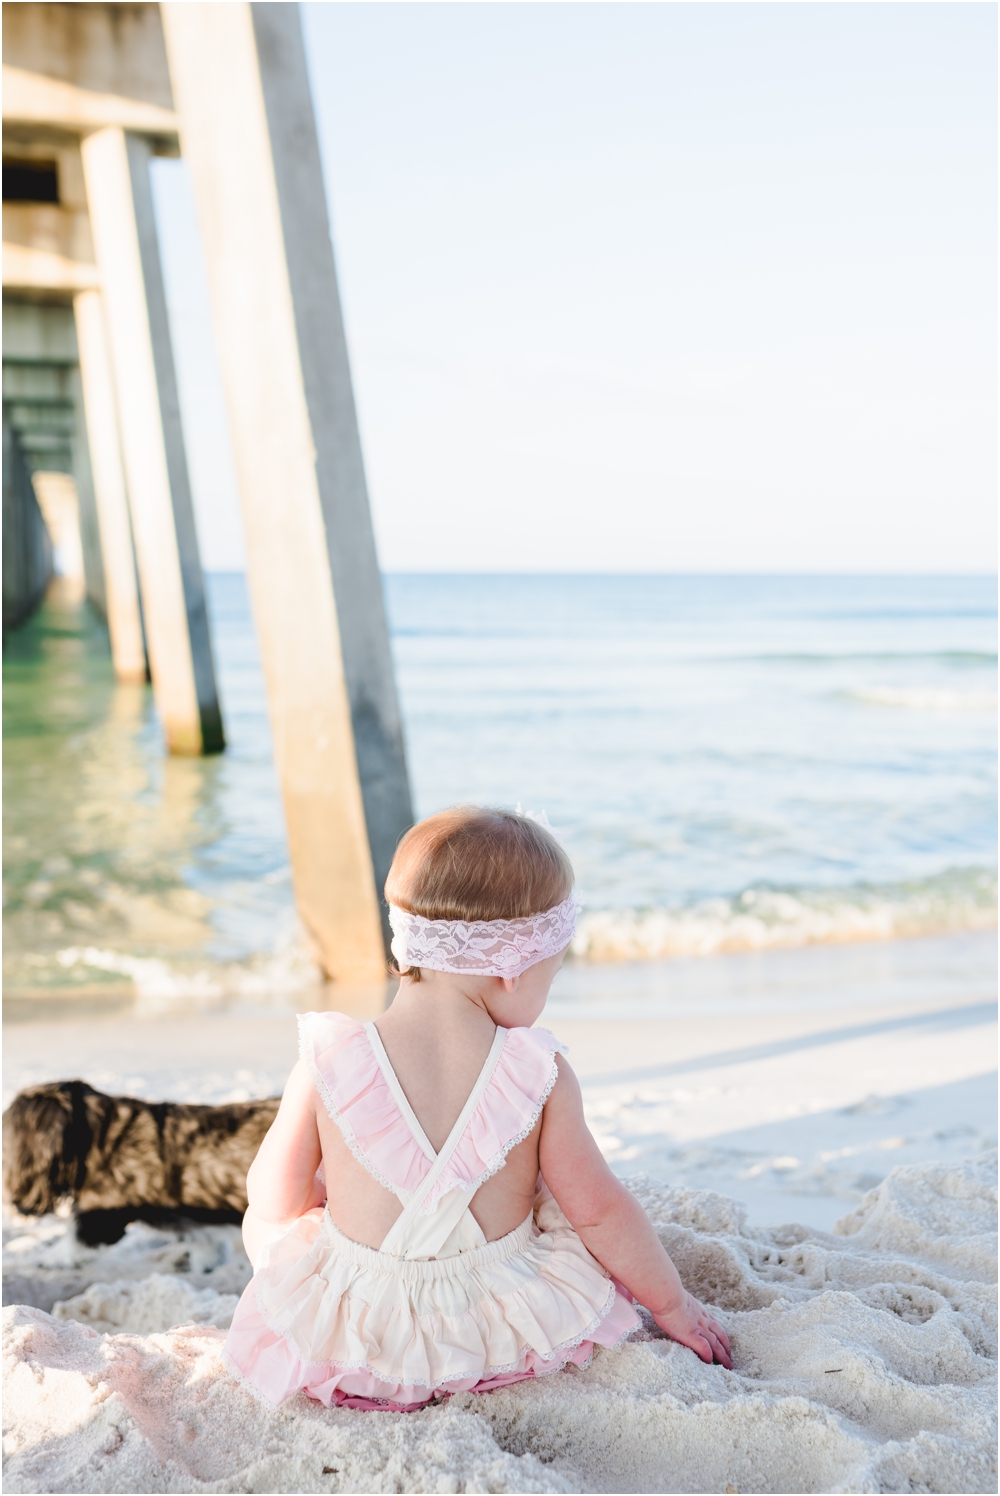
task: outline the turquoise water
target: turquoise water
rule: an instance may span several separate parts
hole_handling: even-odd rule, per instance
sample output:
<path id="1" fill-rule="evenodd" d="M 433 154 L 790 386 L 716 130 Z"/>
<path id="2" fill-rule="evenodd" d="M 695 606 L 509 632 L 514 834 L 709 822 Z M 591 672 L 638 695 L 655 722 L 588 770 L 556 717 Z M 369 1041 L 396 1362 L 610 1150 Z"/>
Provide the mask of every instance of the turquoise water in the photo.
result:
<path id="1" fill-rule="evenodd" d="M 546 810 L 573 856 L 584 915 L 576 954 L 591 959 L 693 954 L 987 927 L 996 919 L 996 581 L 984 578 L 540 577 L 389 576 L 386 586 L 417 813 L 464 799 Z M 198 762 L 164 759 L 150 691 L 113 685 L 104 629 L 82 608 L 54 599 L 5 649 L 5 965 L 9 990 L 103 986 L 132 980 L 148 991 L 292 990 L 310 977 L 295 931 L 291 885 L 260 670 L 243 577 L 209 577 L 212 620 L 229 749 L 222 757 Z"/>

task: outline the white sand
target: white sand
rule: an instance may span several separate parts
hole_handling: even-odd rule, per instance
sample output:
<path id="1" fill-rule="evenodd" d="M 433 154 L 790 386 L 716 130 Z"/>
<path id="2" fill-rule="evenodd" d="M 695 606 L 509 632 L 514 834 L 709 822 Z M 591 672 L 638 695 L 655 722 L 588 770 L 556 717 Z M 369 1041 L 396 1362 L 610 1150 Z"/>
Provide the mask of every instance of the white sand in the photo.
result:
<path id="1" fill-rule="evenodd" d="M 876 1492 L 974 1492 L 995 1490 L 996 1323 L 995 1314 L 995 1159 L 967 1166 L 899 1168 L 840 1223 L 837 1235 L 748 1227 L 739 1208 L 717 1194 L 635 1186 L 691 1288 L 720 1310 L 732 1330 L 736 1372 L 708 1367 L 655 1332 L 643 1331 L 618 1351 L 598 1352 L 591 1367 L 477 1397 L 465 1395 L 413 1416 L 325 1410 L 300 1397 L 276 1413 L 229 1374 L 220 1356 L 225 1333 L 204 1321 L 228 1322 L 233 1300 L 206 1287 L 207 1233 L 200 1233 L 184 1280 L 158 1275 L 111 1290 L 93 1289 L 51 1316 L 32 1308 L 5 1309 L 6 1489 L 11 1492 L 601 1491 Z M 103 1250 L 103 1268 L 164 1254 L 157 1233 L 133 1226 L 127 1243 Z M 50 1221 L 49 1246 L 25 1243 L 25 1260 L 56 1250 L 59 1227 Z M 147 1333 L 158 1317 L 202 1320 L 164 1333 Z M 106 1322 L 122 1326 L 116 1334 L 96 1334 Z"/>
<path id="2" fill-rule="evenodd" d="M 624 1020 L 613 1025 L 567 1020 L 557 1026 L 583 1083 L 588 1121 L 612 1167 L 622 1176 L 640 1171 L 670 1184 L 716 1190 L 744 1201 L 754 1224 L 771 1224 L 792 1218 L 829 1231 L 836 1219 L 899 1163 L 955 1163 L 997 1144 L 996 1005 L 989 999 L 916 1005 L 882 1004 L 802 1011 Z"/>
<path id="3" fill-rule="evenodd" d="M 4 1299 L 39 1307 L 8 1309 L 8 1491 L 943 1491 L 994 1491 L 995 1327 L 995 950 L 989 937 L 970 937 L 567 972 L 543 1020 L 570 1044 L 593 1128 L 620 1176 L 647 1175 L 638 1190 L 691 1288 L 717 1307 L 733 1330 L 737 1373 L 707 1367 L 657 1334 L 597 1356 L 591 1368 L 405 1416 L 324 1411 L 300 1399 L 276 1414 L 227 1374 L 220 1356 L 223 1332 L 250 1271 L 234 1227 L 161 1232 L 136 1223 L 114 1247 L 82 1249 L 63 1218 L 13 1223 L 4 1243 Z M 29 1082 L 80 1075 L 101 1088 L 156 1098 L 217 1101 L 277 1092 L 295 1057 L 295 1027 L 287 1008 L 181 1012 L 17 1022 L 5 1034 L 5 1099 Z"/>
<path id="4" fill-rule="evenodd" d="M 122 1240 L 112 1246 L 90 1248 L 80 1244 L 67 1217 L 53 1215 L 39 1219 L 21 1218 L 4 1211 L 4 1303 L 22 1302 L 49 1310 L 59 1301 L 75 1300 L 93 1284 L 104 1284 L 127 1297 L 131 1285 L 154 1276 L 168 1278 L 195 1291 L 212 1290 L 215 1294 L 239 1295 L 252 1275 L 238 1227 L 194 1227 L 181 1231 L 156 1229 L 139 1222 L 131 1223 Z M 122 1325 L 125 1321 L 95 1308 L 73 1315 L 91 1322 L 101 1318 Z M 182 1319 L 202 1317 L 189 1306 L 183 1315 L 159 1322 L 156 1328 L 166 1328 Z M 138 1329 L 138 1321 L 128 1321 Z"/>

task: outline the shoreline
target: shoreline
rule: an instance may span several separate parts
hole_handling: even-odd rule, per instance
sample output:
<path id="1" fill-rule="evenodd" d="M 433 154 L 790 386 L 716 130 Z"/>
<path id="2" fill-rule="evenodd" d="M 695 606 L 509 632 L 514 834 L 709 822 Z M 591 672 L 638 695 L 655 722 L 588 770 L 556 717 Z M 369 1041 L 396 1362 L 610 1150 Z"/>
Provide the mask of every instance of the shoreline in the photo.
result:
<path id="1" fill-rule="evenodd" d="M 560 973 L 540 1022 L 568 1043 L 592 1129 L 619 1176 L 644 1174 L 663 1184 L 716 1191 L 744 1202 L 752 1222 L 765 1225 L 794 1218 L 824 1230 L 900 1162 L 951 1164 L 995 1142 L 996 950 L 990 935 L 970 934 L 880 944 L 596 966 L 569 965 Z M 298 1054 L 294 1010 L 317 1005 L 315 995 L 285 995 L 266 1005 L 257 1000 L 101 1008 L 101 1004 L 62 1005 L 56 1015 L 31 1008 L 5 1024 L 4 1105 L 25 1085 L 79 1077 L 103 1091 L 158 1100 L 219 1102 L 279 1094 Z M 370 989 L 335 994 L 369 1000 L 354 1016 L 375 1016 Z"/>
<path id="2" fill-rule="evenodd" d="M 700 1006 L 726 1000 L 757 1001 L 787 991 L 794 1006 L 803 990 L 819 987 L 867 988 L 936 983 L 942 989 L 950 983 L 996 985 L 996 924 L 988 927 L 734 950 L 614 959 L 595 959 L 570 955 L 555 981 L 546 1012 L 584 1002 L 589 1017 L 621 1019 L 630 1003 L 675 1006 L 686 997 Z M 54 987 L 6 984 L 3 991 L 3 1024 L 88 1016 L 150 1017 L 158 1013 L 197 1014 L 215 1011 L 268 1011 L 282 1004 L 292 1010 L 307 1000 L 315 1008 L 359 1012 L 370 1007 L 376 1013 L 391 1001 L 394 981 L 360 987 L 321 981 L 290 986 L 276 980 L 269 997 L 266 973 L 249 984 L 213 991 L 203 980 L 188 988 L 182 981 L 175 993 L 162 985 L 148 992 L 129 978 Z"/>

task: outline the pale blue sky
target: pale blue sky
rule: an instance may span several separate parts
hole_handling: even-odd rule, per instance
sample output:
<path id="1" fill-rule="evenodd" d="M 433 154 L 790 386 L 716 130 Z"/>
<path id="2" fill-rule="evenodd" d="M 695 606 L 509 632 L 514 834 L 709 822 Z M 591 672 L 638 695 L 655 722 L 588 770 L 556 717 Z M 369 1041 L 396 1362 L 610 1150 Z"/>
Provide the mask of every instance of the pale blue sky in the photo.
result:
<path id="1" fill-rule="evenodd" d="M 996 7 L 986 4 L 539 4 L 309 3 L 303 7 L 334 236 L 380 555 L 389 570 L 983 571 L 995 566 L 996 436 Z M 157 163 L 157 188 L 200 530 L 209 567 L 239 566 L 243 548 L 221 399 L 211 361 L 191 199 L 183 165 Z"/>

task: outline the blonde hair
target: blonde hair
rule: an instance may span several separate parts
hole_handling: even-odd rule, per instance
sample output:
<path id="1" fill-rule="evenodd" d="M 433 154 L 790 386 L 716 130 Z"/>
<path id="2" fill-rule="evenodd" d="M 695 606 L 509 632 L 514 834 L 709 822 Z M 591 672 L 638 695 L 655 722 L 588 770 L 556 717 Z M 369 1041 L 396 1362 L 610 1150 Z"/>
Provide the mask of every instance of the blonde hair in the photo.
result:
<path id="1" fill-rule="evenodd" d="M 435 814 L 414 826 L 399 842 L 384 888 L 389 904 L 428 919 L 473 921 L 523 917 L 544 912 L 565 900 L 573 887 L 573 871 L 569 859 L 552 834 L 535 820 L 501 809 L 459 805 Z M 393 969 L 393 974 L 420 981 L 420 968 Z"/>

